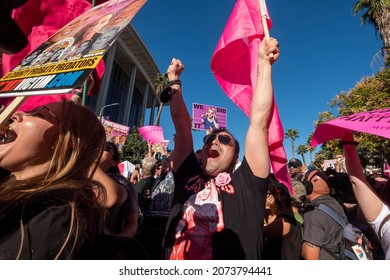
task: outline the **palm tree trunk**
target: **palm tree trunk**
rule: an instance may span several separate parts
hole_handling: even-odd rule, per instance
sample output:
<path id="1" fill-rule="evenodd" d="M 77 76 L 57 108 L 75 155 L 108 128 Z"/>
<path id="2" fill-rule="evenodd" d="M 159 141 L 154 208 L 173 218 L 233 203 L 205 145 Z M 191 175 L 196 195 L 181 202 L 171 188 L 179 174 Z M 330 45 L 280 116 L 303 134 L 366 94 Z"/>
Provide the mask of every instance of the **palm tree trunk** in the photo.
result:
<path id="1" fill-rule="evenodd" d="M 306 164 L 305 158 L 303 152 L 301 155 L 304 166 L 308 166 Z"/>
<path id="2" fill-rule="evenodd" d="M 161 113 L 162 113 L 163 104 L 161 101 L 158 109 L 158 112 L 156 117 L 154 125 L 159 126 Z"/>
<path id="3" fill-rule="evenodd" d="M 295 140 L 291 139 L 292 151 L 292 158 L 295 158 L 294 145 L 294 141 Z"/>

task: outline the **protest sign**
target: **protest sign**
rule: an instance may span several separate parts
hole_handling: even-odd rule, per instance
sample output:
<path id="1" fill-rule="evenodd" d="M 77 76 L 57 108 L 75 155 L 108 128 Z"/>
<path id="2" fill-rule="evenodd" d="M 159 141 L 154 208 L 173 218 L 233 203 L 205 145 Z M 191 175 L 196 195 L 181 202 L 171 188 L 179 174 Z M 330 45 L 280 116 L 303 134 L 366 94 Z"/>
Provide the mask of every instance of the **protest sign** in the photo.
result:
<path id="1" fill-rule="evenodd" d="M 118 37 L 123 28 L 127 25 L 147 0 L 111 0 L 93 8 L 78 17 L 66 25 L 48 39 L 26 57 L 12 70 L 3 76 L 0 80 L 0 97 L 24 96 L 52 94 L 58 94 L 70 92 L 74 88 L 80 88 L 91 72 Z"/>
<path id="2" fill-rule="evenodd" d="M 219 128 L 227 128 L 227 108 L 218 107 L 213 105 L 208 105 L 196 103 L 193 103 L 192 112 L 192 116 L 193 120 L 192 127 L 195 130 L 207 130 Z"/>
<path id="3" fill-rule="evenodd" d="M 141 135 L 145 140 L 145 141 L 149 141 L 153 144 L 155 144 L 163 142 L 164 140 L 163 130 L 162 127 L 158 126 L 144 126 L 140 128 L 139 127 L 139 132 Z"/>
<path id="4" fill-rule="evenodd" d="M 118 136 L 125 135 L 127 138 L 128 132 L 129 134 L 130 127 L 114 122 L 107 120 L 103 120 L 102 124 L 105 126 L 108 126 L 112 128 L 112 133 L 111 131 L 112 136 Z"/>

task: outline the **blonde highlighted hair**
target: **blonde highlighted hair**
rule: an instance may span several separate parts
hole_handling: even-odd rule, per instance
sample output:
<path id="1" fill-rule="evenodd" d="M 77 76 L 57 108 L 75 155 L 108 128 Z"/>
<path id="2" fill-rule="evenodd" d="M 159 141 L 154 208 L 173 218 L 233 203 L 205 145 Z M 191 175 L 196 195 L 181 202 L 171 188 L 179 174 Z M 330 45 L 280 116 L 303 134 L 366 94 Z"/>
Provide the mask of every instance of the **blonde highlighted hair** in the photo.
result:
<path id="1" fill-rule="evenodd" d="M 55 258 L 69 258 L 63 255 L 65 247 L 71 248 L 70 253 L 76 245 L 78 238 L 79 224 L 80 220 L 89 222 L 86 212 L 94 213 L 91 218 L 99 218 L 100 210 L 97 193 L 104 195 L 104 190 L 100 190 L 92 180 L 93 173 L 96 169 L 96 161 L 100 159 L 104 150 L 105 138 L 105 130 L 93 112 L 87 108 L 69 101 L 62 100 L 62 111 L 59 116 L 60 122 L 58 136 L 48 169 L 46 173 L 27 180 L 17 180 L 11 176 L 0 188 L 0 215 L 5 215 L 17 203 L 22 204 L 22 211 L 20 219 L 21 240 L 18 258 L 23 250 L 24 226 L 24 216 L 28 211 L 29 206 L 34 202 L 39 201 L 39 197 L 48 197 L 60 200 L 70 207 L 69 230 L 60 250 L 56 254 Z M 78 205 L 88 206 L 88 211 L 80 211 Z M 91 172 L 91 166 L 95 166 Z"/>

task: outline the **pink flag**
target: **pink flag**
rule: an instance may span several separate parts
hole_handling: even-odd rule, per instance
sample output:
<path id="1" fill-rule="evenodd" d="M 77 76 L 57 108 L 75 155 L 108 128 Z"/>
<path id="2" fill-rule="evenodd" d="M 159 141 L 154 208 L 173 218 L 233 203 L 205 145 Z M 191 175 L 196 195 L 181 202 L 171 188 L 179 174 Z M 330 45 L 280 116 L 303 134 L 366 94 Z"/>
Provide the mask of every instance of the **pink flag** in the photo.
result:
<path id="1" fill-rule="evenodd" d="M 258 0 L 238 0 L 227 23 L 211 60 L 211 68 L 218 82 L 224 91 L 233 102 L 249 117 L 251 103 L 256 81 L 257 70 L 258 48 L 261 41 L 264 37 L 264 33 Z M 277 179 L 289 187 L 291 193 L 294 193 L 291 185 L 291 181 L 286 168 L 287 157 L 283 145 L 284 133 L 275 102 L 273 102 L 273 109 L 269 126 L 269 134 L 268 139 L 269 143 L 271 166 L 274 173 Z M 270 29 L 271 21 L 264 0 L 261 0 L 263 8 L 262 15 L 267 17 L 267 24 Z"/>

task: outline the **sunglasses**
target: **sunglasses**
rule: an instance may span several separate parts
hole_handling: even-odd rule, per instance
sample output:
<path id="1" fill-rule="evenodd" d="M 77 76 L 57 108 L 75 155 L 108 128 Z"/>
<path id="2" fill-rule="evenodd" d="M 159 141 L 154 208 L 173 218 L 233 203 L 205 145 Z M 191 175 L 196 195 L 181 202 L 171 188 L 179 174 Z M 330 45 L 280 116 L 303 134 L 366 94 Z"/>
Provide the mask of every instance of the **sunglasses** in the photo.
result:
<path id="1" fill-rule="evenodd" d="M 218 140 L 221 144 L 226 145 L 230 144 L 232 140 L 232 138 L 226 135 L 222 134 L 218 134 L 212 133 L 213 134 L 206 135 L 203 139 L 203 143 L 206 144 L 210 143 L 216 139 L 217 137 L 218 139 Z"/>
<path id="2" fill-rule="evenodd" d="M 26 115 L 36 117 L 38 117 L 46 120 L 51 118 L 55 120 L 59 124 L 61 124 L 60 120 L 48 107 L 44 106 L 39 106 L 32 110 L 26 112 Z"/>

